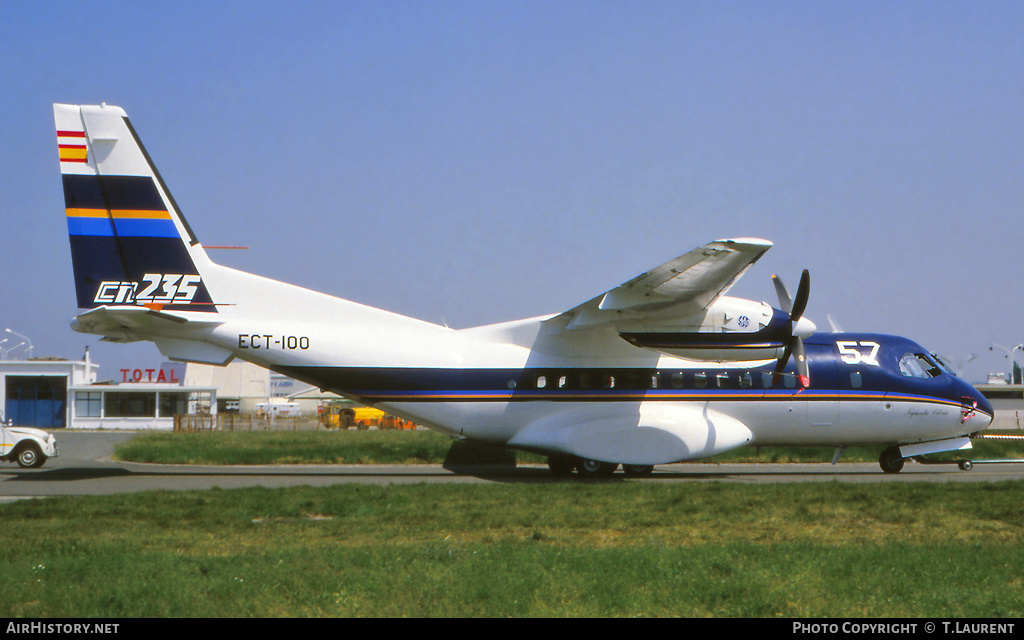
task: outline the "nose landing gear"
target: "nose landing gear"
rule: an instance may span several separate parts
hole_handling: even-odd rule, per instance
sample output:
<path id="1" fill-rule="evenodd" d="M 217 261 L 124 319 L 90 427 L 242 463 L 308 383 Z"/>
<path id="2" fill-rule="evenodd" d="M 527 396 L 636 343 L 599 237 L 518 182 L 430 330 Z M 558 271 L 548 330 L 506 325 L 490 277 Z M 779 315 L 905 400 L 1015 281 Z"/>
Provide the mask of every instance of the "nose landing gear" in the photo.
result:
<path id="1" fill-rule="evenodd" d="M 893 446 L 884 450 L 880 456 L 879 460 L 879 464 L 883 472 L 890 474 L 894 474 L 900 472 L 904 466 L 905 460 L 898 447 Z"/>

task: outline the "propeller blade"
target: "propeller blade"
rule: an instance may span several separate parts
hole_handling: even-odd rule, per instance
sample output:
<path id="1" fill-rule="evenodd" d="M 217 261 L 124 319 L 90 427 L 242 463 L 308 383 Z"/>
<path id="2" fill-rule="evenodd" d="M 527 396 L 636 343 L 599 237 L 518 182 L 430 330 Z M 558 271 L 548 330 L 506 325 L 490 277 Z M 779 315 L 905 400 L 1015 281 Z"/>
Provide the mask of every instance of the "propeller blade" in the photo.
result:
<path id="1" fill-rule="evenodd" d="M 777 364 L 772 379 L 772 386 L 777 385 L 782 376 L 787 363 L 792 353 L 792 349 L 789 343 L 787 343 L 782 357 L 778 359 Z"/>
<path id="2" fill-rule="evenodd" d="M 797 326 L 806 308 L 809 296 L 809 271 L 805 269 L 802 273 L 798 286 L 795 301 L 789 294 L 781 279 L 773 274 L 772 278 L 779 300 L 781 310 L 789 315 L 791 336 L 786 342 L 783 356 L 778 360 L 776 368 L 773 374 L 773 386 L 778 383 L 791 356 L 796 360 L 797 375 L 803 389 L 809 387 L 809 367 L 802 338 L 798 335 Z M 801 333 L 813 332 L 813 325 L 806 321 L 810 328 L 801 326 Z"/>
<path id="3" fill-rule="evenodd" d="M 797 292 L 796 298 L 792 306 L 792 310 L 789 312 L 792 322 L 796 323 L 803 314 L 807 304 L 809 295 L 809 272 L 805 269 L 802 273 Z"/>
<path id="4" fill-rule="evenodd" d="M 809 368 L 802 339 L 796 336 L 793 340 L 793 353 L 795 358 L 799 380 L 803 388 L 809 387 Z"/>
<path id="5" fill-rule="evenodd" d="M 786 366 L 791 356 L 794 357 L 797 370 L 797 376 L 802 388 L 808 388 L 810 384 L 809 375 L 809 367 L 803 342 L 801 338 L 794 336 L 787 344 L 783 355 L 778 361 L 775 371 L 773 373 L 772 386 L 777 385 L 783 374 Z"/>
<path id="6" fill-rule="evenodd" d="M 776 290 L 780 305 L 780 309 L 788 314 L 791 314 L 793 306 L 793 301 L 780 278 L 773 274 L 772 280 Z"/>

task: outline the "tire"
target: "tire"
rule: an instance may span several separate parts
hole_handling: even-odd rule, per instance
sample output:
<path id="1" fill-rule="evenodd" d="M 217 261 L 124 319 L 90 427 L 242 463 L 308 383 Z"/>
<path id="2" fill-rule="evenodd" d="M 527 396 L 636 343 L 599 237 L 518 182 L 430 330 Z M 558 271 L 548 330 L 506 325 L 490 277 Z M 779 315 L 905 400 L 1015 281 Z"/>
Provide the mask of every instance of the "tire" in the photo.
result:
<path id="1" fill-rule="evenodd" d="M 618 463 L 609 463 L 586 459 L 580 459 L 576 466 L 577 472 L 581 477 L 598 478 L 610 477 L 618 467 Z"/>
<path id="2" fill-rule="evenodd" d="M 651 475 L 654 469 L 654 465 L 631 465 L 623 464 L 622 466 L 624 474 L 628 477 L 645 477 Z"/>
<path id="3" fill-rule="evenodd" d="M 15 457 L 17 464 L 23 468 L 37 468 L 43 465 L 47 458 L 42 453 L 38 446 L 34 443 L 28 443 L 19 450 Z"/>
<path id="4" fill-rule="evenodd" d="M 576 466 L 576 461 L 572 456 L 564 455 L 552 455 L 548 457 L 547 463 L 549 468 L 554 475 L 562 477 L 571 475 Z"/>
<path id="5" fill-rule="evenodd" d="M 905 460 L 900 453 L 898 447 L 891 447 L 883 451 L 879 459 L 879 464 L 884 473 L 893 474 L 900 472 L 904 466 Z"/>

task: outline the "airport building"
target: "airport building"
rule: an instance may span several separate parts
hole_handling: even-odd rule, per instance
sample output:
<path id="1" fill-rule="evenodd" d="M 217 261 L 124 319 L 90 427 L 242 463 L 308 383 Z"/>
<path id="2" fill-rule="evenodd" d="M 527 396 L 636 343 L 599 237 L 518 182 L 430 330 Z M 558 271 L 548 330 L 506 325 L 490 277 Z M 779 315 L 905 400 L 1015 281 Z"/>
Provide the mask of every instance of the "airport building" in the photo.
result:
<path id="1" fill-rule="evenodd" d="M 217 387 L 212 385 L 187 385 L 184 381 L 186 368 L 184 364 L 167 363 L 159 367 L 142 367 L 135 369 L 123 369 L 112 379 L 99 379 L 97 365 L 92 362 L 87 350 L 81 361 L 71 361 L 58 358 L 41 358 L 0 361 L 0 406 L 3 412 L 3 420 L 19 425 L 50 429 L 74 428 L 83 429 L 172 429 L 175 414 L 217 413 Z"/>
<path id="2" fill-rule="evenodd" d="M 225 367 L 166 362 L 158 366 L 141 366 L 102 373 L 86 351 L 82 359 L 75 361 L 52 357 L 21 360 L 0 360 L 0 418 L 18 425 L 50 429 L 172 430 L 175 415 L 262 414 L 271 405 L 286 403 L 300 414 L 316 416 L 319 406 L 341 398 L 251 364 L 237 360 Z"/>

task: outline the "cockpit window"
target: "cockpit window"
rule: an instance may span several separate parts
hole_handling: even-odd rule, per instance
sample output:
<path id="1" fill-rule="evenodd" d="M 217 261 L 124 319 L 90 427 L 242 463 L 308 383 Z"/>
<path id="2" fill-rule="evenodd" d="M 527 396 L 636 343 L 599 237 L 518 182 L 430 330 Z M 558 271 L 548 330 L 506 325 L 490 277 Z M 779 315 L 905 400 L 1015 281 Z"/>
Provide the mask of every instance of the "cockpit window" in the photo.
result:
<path id="1" fill-rule="evenodd" d="M 956 376 L 956 374 L 948 364 L 936 354 L 932 353 L 931 357 L 938 365 L 943 371 L 951 376 Z"/>
<path id="2" fill-rule="evenodd" d="M 936 363 L 930 359 L 927 355 L 919 353 L 907 353 L 901 359 L 899 365 L 900 371 L 904 376 L 917 378 L 928 379 L 941 375 L 942 371 Z"/>

